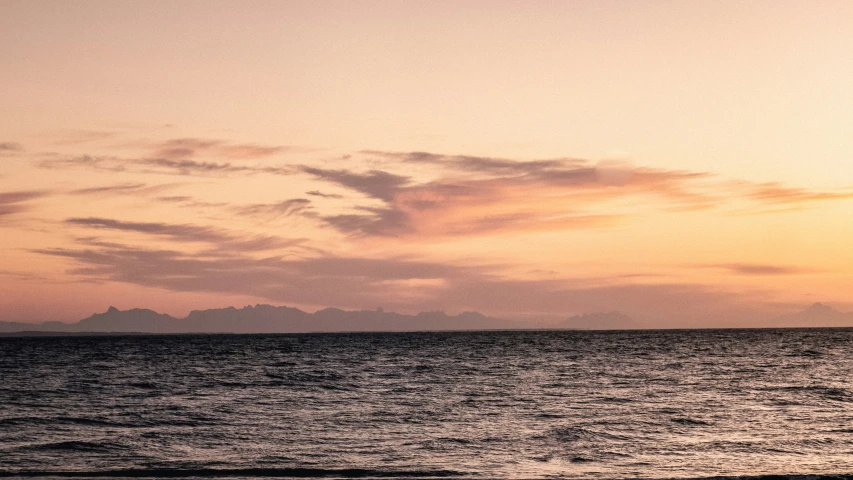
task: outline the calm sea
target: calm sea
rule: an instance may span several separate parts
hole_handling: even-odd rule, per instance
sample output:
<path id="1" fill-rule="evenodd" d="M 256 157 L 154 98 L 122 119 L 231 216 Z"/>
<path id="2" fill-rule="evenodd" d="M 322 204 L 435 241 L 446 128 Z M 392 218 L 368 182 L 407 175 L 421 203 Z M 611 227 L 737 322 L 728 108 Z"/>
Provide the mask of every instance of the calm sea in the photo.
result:
<path id="1" fill-rule="evenodd" d="M 715 330 L 604 332 L 558 331 L 352 334 L 140 336 L 0 338 L 0 476 L 179 477 L 361 477 L 646 478 L 853 473 L 853 329 L 814 329 L 810 330 Z"/>

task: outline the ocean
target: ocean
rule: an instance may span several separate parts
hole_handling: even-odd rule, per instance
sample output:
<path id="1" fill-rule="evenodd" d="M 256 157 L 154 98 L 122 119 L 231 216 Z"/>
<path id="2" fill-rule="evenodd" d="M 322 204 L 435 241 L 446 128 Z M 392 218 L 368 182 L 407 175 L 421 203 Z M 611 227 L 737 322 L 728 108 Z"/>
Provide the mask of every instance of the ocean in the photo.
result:
<path id="1" fill-rule="evenodd" d="M 853 475 L 853 329 L 768 329 L 762 330 L 519 331 L 253 335 L 163 335 L 0 338 L 0 476 L 51 477 L 255 478 L 260 477 L 403 478 L 438 477 L 501 478 L 683 478 L 773 475 Z"/>

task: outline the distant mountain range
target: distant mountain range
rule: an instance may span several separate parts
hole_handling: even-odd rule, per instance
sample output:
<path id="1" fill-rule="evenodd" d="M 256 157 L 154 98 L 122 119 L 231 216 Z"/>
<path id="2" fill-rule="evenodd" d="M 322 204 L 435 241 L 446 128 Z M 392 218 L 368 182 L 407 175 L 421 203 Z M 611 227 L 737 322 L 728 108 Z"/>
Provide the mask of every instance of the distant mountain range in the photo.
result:
<path id="1" fill-rule="evenodd" d="M 615 311 L 576 315 L 555 324 L 521 322 L 490 317 L 474 312 L 466 312 L 456 315 L 450 315 L 437 311 L 408 315 L 378 310 L 347 311 L 335 308 L 329 308 L 310 313 L 292 307 L 263 305 L 259 304 L 238 309 L 233 307 L 192 311 L 186 318 L 177 318 L 148 309 L 119 310 L 114 307 L 74 323 L 46 322 L 37 324 L 17 322 L 0 322 L 0 334 L 25 332 L 49 334 L 100 333 L 285 333 L 318 332 L 395 331 L 432 331 L 546 328 L 588 330 L 613 330 L 645 328 L 630 317 Z M 763 324 L 768 327 L 853 327 L 853 312 L 844 313 L 817 302 L 803 312 L 777 317 Z"/>
<path id="2" fill-rule="evenodd" d="M 233 307 L 194 311 L 184 318 L 177 318 L 147 309 L 134 309 L 123 311 L 111 307 L 104 313 L 95 314 L 76 323 L 48 322 L 37 324 L 14 322 L 0 322 L 0 333 L 24 332 L 67 333 L 93 332 L 104 333 L 285 333 L 308 332 L 377 331 L 468 330 L 497 329 L 517 329 L 525 326 L 516 322 L 488 317 L 476 312 L 466 312 L 453 316 L 440 312 L 423 312 L 416 315 L 406 315 L 378 310 L 347 311 L 330 307 L 311 314 L 288 306 L 259 305 L 237 309 Z"/>
<path id="3" fill-rule="evenodd" d="M 557 324 L 521 322 L 490 317 L 474 312 L 466 312 L 456 315 L 448 315 L 441 311 L 422 312 L 415 316 L 376 310 L 345 311 L 334 307 L 309 313 L 293 307 L 258 305 L 237 309 L 233 307 L 192 311 L 186 318 L 177 318 L 147 309 L 134 309 L 122 311 L 110 306 L 105 313 L 97 313 L 76 323 L 46 322 L 35 324 L 15 322 L 0 322 L 0 333 L 36 332 L 44 334 L 107 333 L 287 333 L 310 332 L 487 330 L 496 329 L 560 328 L 565 329 L 604 329 L 637 328 L 630 318 L 617 312 L 577 315 Z"/>

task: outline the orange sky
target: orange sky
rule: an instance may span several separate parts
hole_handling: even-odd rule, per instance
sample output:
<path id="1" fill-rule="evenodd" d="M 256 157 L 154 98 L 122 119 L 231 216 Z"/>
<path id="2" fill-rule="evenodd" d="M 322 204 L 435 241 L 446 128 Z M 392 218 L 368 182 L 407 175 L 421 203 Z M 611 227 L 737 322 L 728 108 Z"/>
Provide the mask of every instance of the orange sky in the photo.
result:
<path id="1" fill-rule="evenodd" d="M 0 321 L 76 320 L 108 307 L 145 307 L 180 316 L 193 309 L 264 303 L 314 309 L 329 306 L 351 309 L 477 311 L 511 319 L 558 319 L 586 312 L 619 310 L 650 326 L 747 326 L 818 301 L 849 311 L 853 286 L 853 131 L 853 29 L 853 3 L 839 2 L 49 2 L 0 0 Z"/>

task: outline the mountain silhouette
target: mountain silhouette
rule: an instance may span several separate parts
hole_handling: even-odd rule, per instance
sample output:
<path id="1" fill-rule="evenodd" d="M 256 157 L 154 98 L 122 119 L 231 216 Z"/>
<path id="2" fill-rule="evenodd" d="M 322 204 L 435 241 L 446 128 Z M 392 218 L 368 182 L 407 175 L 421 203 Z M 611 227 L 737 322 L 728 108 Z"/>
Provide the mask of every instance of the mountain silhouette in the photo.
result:
<path id="1" fill-rule="evenodd" d="M 588 330 L 616 330 L 645 328 L 630 317 L 617 311 L 589 313 L 573 316 L 556 324 L 520 322 L 486 316 L 477 312 L 464 312 L 457 315 L 448 315 L 441 311 L 422 312 L 415 315 L 386 312 L 381 309 L 349 311 L 335 308 L 328 308 L 310 313 L 291 307 L 259 304 L 238 309 L 234 307 L 193 311 L 184 318 L 177 318 L 148 309 L 136 308 L 122 311 L 112 306 L 104 313 L 98 313 L 74 323 L 52 321 L 35 324 L 19 322 L 0 322 L 0 333 L 5 334 L 22 332 L 52 334 L 109 333 L 287 333 L 385 331 L 437 331 L 546 328 Z M 827 327 L 853 327 L 853 312 L 841 312 L 821 303 L 815 303 L 801 312 L 777 317 L 764 322 L 761 326 L 777 328 Z"/>
<path id="2" fill-rule="evenodd" d="M 103 314 L 95 314 L 74 324 L 75 331 L 104 332 L 126 332 L 153 331 L 167 333 L 174 333 L 177 326 L 176 319 L 166 314 L 160 314 L 150 309 L 133 309 L 125 311 L 121 311 L 112 306 Z M 145 330 L 139 330 L 140 326 L 145 326 Z"/>
<path id="3" fill-rule="evenodd" d="M 233 307 L 192 311 L 186 318 L 177 318 L 148 309 L 137 308 L 123 311 L 111 306 L 106 312 L 94 314 L 75 323 L 49 322 L 34 324 L 15 322 L 0 322 L 0 333 L 26 332 L 101 333 L 289 333 L 312 332 L 460 330 L 509 329 L 526 328 L 524 324 L 486 316 L 476 312 L 464 312 L 458 315 L 448 315 L 442 311 L 422 312 L 414 316 L 376 310 L 347 311 L 335 308 L 327 308 L 311 314 L 296 308 L 258 304 L 238 309 Z"/>
<path id="4" fill-rule="evenodd" d="M 770 326 L 782 328 L 809 327 L 853 327 L 853 312 L 840 312 L 829 306 L 818 302 L 804 310 L 795 314 L 779 316 L 771 320 Z"/>

